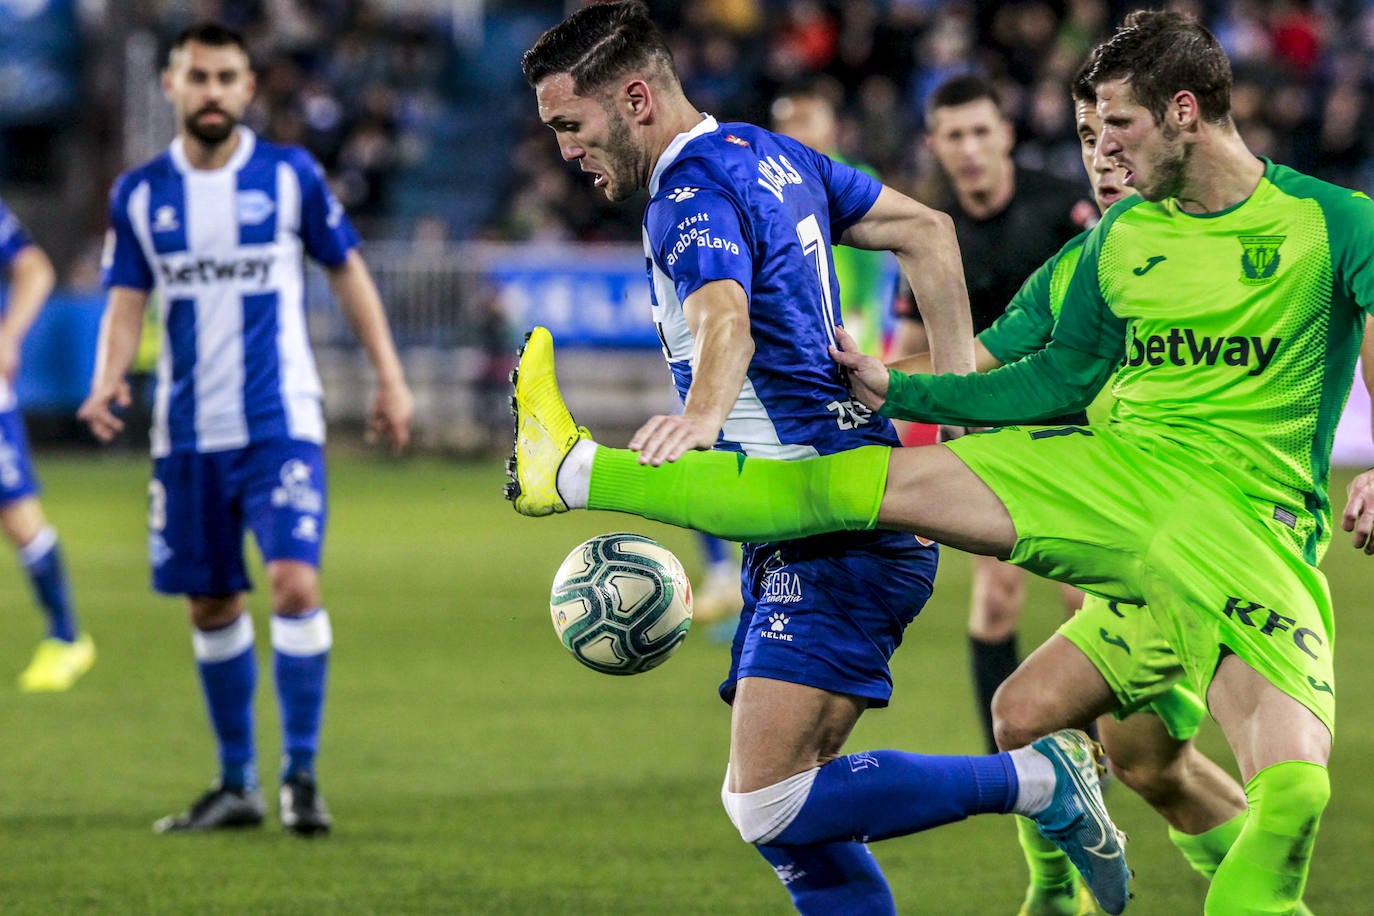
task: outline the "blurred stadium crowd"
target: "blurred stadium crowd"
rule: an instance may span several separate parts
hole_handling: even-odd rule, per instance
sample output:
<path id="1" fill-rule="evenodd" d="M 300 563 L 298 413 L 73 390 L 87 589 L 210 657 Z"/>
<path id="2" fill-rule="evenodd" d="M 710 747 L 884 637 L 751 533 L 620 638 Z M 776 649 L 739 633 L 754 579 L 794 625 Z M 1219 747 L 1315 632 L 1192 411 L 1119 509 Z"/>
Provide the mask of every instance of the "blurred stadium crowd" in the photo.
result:
<path id="1" fill-rule="evenodd" d="M 551 0 L 144 0 L 128 4 L 48 0 L 44 3 L 0 2 L 2 70 L 15 65 L 33 72 L 35 48 L 45 48 L 69 70 L 75 90 L 35 109 L 31 88 L 0 97 L 0 194 L 64 182 L 53 142 L 87 148 L 98 163 L 93 205 L 38 213 L 19 204 L 41 241 L 99 235 L 107 180 L 128 164 L 107 151 L 128 147 L 128 99 L 140 80 L 155 88 L 154 74 L 121 54 L 140 39 L 158 49 L 144 64 L 160 62 L 167 40 L 190 21 L 213 17 L 245 32 L 255 50 L 260 89 L 249 123 L 270 138 L 306 145 L 324 164 L 339 195 L 371 239 L 638 240 L 639 201 L 613 206 L 563 163 L 537 120 L 517 67 L 519 52 L 571 5 Z M 780 88 L 819 74 L 830 78 L 843 110 L 842 153 L 873 166 L 885 180 L 931 203 L 942 200 L 937 171 L 920 141 L 924 98 L 950 74 L 979 69 L 995 77 L 1019 132 L 1018 160 L 1078 178 L 1077 148 L 1065 86 L 1087 49 L 1135 4 L 1097 0 L 1018 0 L 1010 3 L 910 0 L 649 0 L 655 16 L 668 30 L 689 97 L 718 117 L 767 123 L 770 98 Z M 1374 119 L 1367 118 L 1374 75 L 1374 6 L 1355 0 L 1182 0 L 1217 33 L 1236 65 L 1235 117 L 1252 149 L 1337 183 L 1368 189 L 1374 160 Z M 41 6 L 58 24 L 45 44 L 20 29 Z M 58 246 L 58 262 L 70 264 L 77 253 Z M 60 33 L 69 19 L 80 39 Z"/>
<path id="2" fill-rule="evenodd" d="M 675 55 L 690 99 L 719 117 L 767 124 L 770 98 L 780 88 L 818 74 L 830 77 L 842 106 L 841 152 L 849 159 L 871 164 L 887 182 L 938 205 L 944 193 L 935 165 L 921 142 L 925 98 L 945 77 L 980 70 L 994 77 L 1018 129 L 1017 160 L 1081 181 L 1077 142 L 1066 87 L 1087 52 L 1134 4 L 1089 0 L 1021 0 L 1009 3 L 942 2 L 938 0 L 691 0 L 683 3 L 650 3 L 673 37 Z M 1259 153 L 1340 184 L 1368 189 L 1371 183 L 1370 81 L 1374 73 L 1374 7 L 1360 2 L 1306 2 L 1302 0 L 1234 0 L 1222 3 L 1173 3 L 1208 22 L 1236 63 L 1235 116 L 1248 143 Z M 638 201 L 614 213 L 555 160 L 553 146 L 530 119 L 523 125 L 505 208 L 489 230 L 504 238 L 638 238 Z"/>

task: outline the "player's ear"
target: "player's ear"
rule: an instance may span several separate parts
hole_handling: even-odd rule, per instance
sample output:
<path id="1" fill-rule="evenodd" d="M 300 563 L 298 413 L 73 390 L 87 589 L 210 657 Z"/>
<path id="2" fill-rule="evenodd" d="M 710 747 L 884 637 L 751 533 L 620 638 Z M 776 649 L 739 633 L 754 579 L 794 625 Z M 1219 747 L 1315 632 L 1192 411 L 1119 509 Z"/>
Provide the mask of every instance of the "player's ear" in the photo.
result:
<path id="1" fill-rule="evenodd" d="M 651 88 L 646 81 L 639 79 L 634 79 L 625 84 L 621 92 L 620 104 L 627 118 L 633 121 L 640 122 L 644 121 L 652 110 L 654 98 Z"/>
<path id="2" fill-rule="evenodd" d="M 1188 90 L 1181 90 L 1172 97 L 1166 117 L 1176 129 L 1191 129 L 1200 119 L 1199 105 L 1196 96 Z"/>

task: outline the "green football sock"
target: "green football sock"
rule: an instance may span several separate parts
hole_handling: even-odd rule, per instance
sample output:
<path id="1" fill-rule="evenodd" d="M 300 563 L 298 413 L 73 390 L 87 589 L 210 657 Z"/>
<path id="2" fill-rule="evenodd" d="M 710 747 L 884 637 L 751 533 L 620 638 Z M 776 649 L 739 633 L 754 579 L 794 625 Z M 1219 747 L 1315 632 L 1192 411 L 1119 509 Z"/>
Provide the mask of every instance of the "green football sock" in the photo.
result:
<path id="1" fill-rule="evenodd" d="M 1040 833 L 1034 821 L 1029 818 L 1017 816 L 1016 821 L 1019 841 L 1028 867 L 1031 885 L 1040 888 L 1051 888 L 1062 887 L 1072 882 L 1074 869 L 1066 854 Z"/>
<path id="2" fill-rule="evenodd" d="M 1245 787 L 1250 813 L 1231 850 L 1215 873 L 1204 909 L 1207 916 L 1236 916 L 1243 914 L 1290 914 L 1300 906 L 1320 818 L 1330 794 L 1329 774 L 1323 766 L 1305 761 L 1288 761 L 1263 768 Z"/>
<path id="3" fill-rule="evenodd" d="M 831 531 L 869 529 L 875 524 L 886 482 L 889 447 L 868 446 L 814 459 L 798 461 L 751 459 L 731 452 L 693 451 L 657 468 L 639 464 L 637 452 L 601 447 L 596 452 L 591 474 L 587 508 L 622 511 L 738 541 L 753 542 L 789 539 Z"/>
<path id="4" fill-rule="evenodd" d="M 1211 880 L 1227 853 L 1235 842 L 1246 822 L 1249 814 L 1248 809 L 1229 820 L 1200 834 L 1195 835 L 1184 833 L 1171 826 L 1168 831 L 1169 839 L 1179 850 L 1192 868 Z"/>

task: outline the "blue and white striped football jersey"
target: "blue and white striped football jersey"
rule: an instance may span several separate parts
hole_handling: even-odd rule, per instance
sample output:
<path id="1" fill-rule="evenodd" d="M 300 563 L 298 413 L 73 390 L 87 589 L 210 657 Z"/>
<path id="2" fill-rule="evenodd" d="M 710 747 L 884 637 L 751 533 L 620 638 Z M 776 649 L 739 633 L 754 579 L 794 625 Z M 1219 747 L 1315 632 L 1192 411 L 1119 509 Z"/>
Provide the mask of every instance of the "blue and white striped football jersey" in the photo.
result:
<path id="1" fill-rule="evenodd" d="M 22 250 L 31 245 L 33 241 L 24 226 L 2 201 L 0 201 L 0 270 L 8 271 L 12 263 Z M 17 401 L 12 387 L 7 379 L 0 377 L 0 412 L 12 410 L 17 407 Z"/>
<path id="2" fill-rule="evenodd" d="M 111 235 L 103 268 L 103 284 L 158 292 L 163 331 L 152 437 L 153 456 L 163 456 L 174 450 L 219 451 L 279 437 L 322 443 L 324 436 L 321 388 L 307 334 L 304 295 L 303 251 L 327 267 L 341 265 L 359 240 L 316 163 L 303 148 L 265 143 L 246 128 L 238 127 L 239 144 L 226 166 L 213 170 L 194 169 L 187 160 L 180 137 L 161 156 L 119 177 L 111 194 Z"/>
<path id="3" fill-rule="evenodd" d="M 679 396 L 685 399 L 692 377 L 695 342 L 684 317 L 682 303 L 703 284 L 733 279 L 746 291 L 755 350 L 741 394 L 725 422 L 716 448 L 758 457 L 796 459 L 874 444 L 897 445 L 893 424 L 852 398 L 841 369 L 828 353 L 836 324 L 842 324 L 838 283 L 831 259 L 831 242 L 869 211 L 882 188 L 878 181 L 788 138 L 745 123 L 718 123 L 708 116 L 691 131 L 678 136 L 663 153 L 651 177 L 643 227 L 654 317 Z"/>

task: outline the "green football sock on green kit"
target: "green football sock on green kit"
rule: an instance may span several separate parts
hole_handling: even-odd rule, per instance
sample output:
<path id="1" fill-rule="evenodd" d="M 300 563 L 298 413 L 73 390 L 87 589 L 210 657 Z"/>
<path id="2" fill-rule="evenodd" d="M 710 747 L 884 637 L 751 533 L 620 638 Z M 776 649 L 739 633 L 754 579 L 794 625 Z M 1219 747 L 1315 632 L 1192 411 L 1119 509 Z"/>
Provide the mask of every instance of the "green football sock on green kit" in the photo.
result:
<path id="1" fill-rule="evenodd" d="M 1287 761 L 1264 768 L 1244 787 L 1249 801 L 1249 815 L 1231 849 L 1214 875 L 1204 911 L 1210 916 L 1294 913 L 1299 910 L 1322 812 L 1331 794 L 1327 768 L 1307 761 Z"/>
<path id="2" fill-rule="evenodd" d="M 886 483 L 889 446 L 868 446 L 804 461 L 753 460 L 740 454 L 720 451 L 692 451 L 658 468 L 640 464 L 637 452 L 598 447 L 592 468 L 587 508 L 626 512 L 738 541 L 753 542 L 790 539 L 837 530 L 862 530 L 874 527 Z"/>
<path id="3" fill-rule="evenodd" d="M 1225 856 L 1240 834 L 1248 818 L 1248 809 L 1231 819 L 1203 833 L 1194 835 L 1184 833 L 1172 827 L 1168 828 L 1171 841 L 1181 852 L 1192 868 L 1210 880 L 1216 872 Z M 1300 902 L 1294 912 L 1294 916 L 1313 916 L 1306 905 Z"/>

